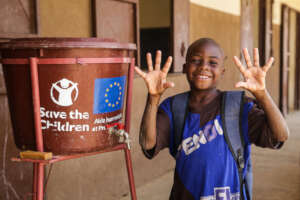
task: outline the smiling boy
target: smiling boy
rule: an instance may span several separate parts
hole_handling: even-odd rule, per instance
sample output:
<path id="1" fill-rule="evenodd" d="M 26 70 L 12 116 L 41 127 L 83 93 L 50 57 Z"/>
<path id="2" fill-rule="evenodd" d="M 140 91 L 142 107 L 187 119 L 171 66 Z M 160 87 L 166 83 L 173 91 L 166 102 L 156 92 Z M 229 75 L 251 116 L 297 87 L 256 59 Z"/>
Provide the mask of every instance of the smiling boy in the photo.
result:
<path id="1" fill-rule="evenodd" d="M 182 141 L 175 157 L 176 163 L 173 185 L 169 200 L 189 200 L 193 199 L 210 200 L 228 199 L 232 200 L 243 199 L 249 200 L 240 190 L 239 176 L 237 167 L 223 135 L 223 127 L 220 115 L 222 96 L 224 92 L 217 89 L 217 85 L 225 71 L 224 64 L 225 55 L 222 49 L 214 40 L 207 38 L 202 38 L 194 42 L 189 48 L 183 68 L 190 86 L 187 110 L 182 137 Z M 238 82 L 235 86 L 239 88 L 244 88 L 253 94 L 256 100 L 244 96 L 242 123 L 244 140 L 246 144 L 244 151 L 246 162 L 249 160 L 252 143 L 258 146 L 278 149 L 288 137 L 289 132 L 285 121 L 277 107 L 271 98 L 265 86 L 265 80 L 266 74 L 273 62 L 273 58 L 270 58 L 265 66 L 260 67 L 259 62 L 258 49 L 254 49 L 254 62 L 253 66 L 246 48 L 242 50 L 247 64 L 245 69 L 238 58 L 234 56 L 234 62 L 244 77 L 244 81 Z M 141 147 L 148 158 L 152 158 L 161 150 L 167 147 L 173 152 L 174 124 L 171 108 L 172 97 L 167 98 L 159 105 L 160 97 L 167 88 L 174 87 L 174 83 L 168 82 L 166 78 L 172 62 L 172 57 L 168 58 L 162 69 L 160 70 L 161 54 L 159 50 L 156 55 L 154 68 L 153 69 L 151 54 L 147 54 L 148 74 L 136 67 L 136 72 L 144 79 L 148 89 L 148 97 L 141 125 L 140 138 Z"/>

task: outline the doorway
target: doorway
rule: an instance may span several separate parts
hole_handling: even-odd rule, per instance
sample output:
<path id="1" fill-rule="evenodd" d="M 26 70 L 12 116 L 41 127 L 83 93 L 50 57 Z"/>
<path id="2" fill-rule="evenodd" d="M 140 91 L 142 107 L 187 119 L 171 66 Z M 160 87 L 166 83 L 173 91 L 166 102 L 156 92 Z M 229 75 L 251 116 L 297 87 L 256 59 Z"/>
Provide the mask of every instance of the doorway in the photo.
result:
<path id="1" fill-rule="evenodd" d="M 156 50 L 162 50 L 162 63 L 164 63 L 168 56 L 172 54 L 171 48 L 172 50 L 171 28 L 172 21 L 171 12 L 172 14 L 171 7 L 171 0 L 139 0 L 140 8 L 140 47 L 141 53 L 140 57 L 141 63 L 141 69 L 147 69 L 146 57 L 146 53 L 149 52 L 152 54 L 152 58 L 154 59 Z"/>
<path id="2" fill-rule="evenodd" d="M 284 115 L 291 111 L 299 109 L 300 105 L 300 86 L 299 77 L 300 71 L 299 66 L 300 62 L 299 49 L 300 35 L 298 28 L 300 22 L 299 12 L 292 9 L 285 5 L 282 5 L 282 14 L 281 37 L 281 55 L 280 78 L 280 108 Z"/>
<path id="3" fill-rule="evenodd" d="M 156 50 L 162 50 L 162 63 L 164 63 L 168 56 L 173 56 L 173 64 L 171 68 L 171 72 L 182 72 L 182 66 L 185 61 L 185 55 L 187 48 L 189 44 L 188 38 L 189 34 L 189 0 L 182 0 L 178 1 L 174 0 L 139 0 L 140 19 L 140 29 L 141 69 L 147 69 L 146 58 L 146 53 L 149 52 L 152 54 L 152 58 L 154 58 Z"/>

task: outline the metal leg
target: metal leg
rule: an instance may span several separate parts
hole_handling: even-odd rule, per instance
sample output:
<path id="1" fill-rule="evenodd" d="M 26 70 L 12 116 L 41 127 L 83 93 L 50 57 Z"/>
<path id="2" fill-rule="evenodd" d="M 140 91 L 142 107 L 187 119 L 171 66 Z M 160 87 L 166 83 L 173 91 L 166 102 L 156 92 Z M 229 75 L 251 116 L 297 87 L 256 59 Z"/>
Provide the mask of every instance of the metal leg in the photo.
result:
<path id="1" fill-rule="evenodd" d="M 36 200 L 37 196 L 37 184 L 38 180 L 37 182 L 38 178 L 38 167 L 37 163 L 33 163 L 33 189 L 32 200 Z"/>
<path id="2" fill-rule="evenodd" d="M 132 164 L 130 152 L 131 151 L 127 148 L 124 149 L 126 160 L 126 164 L 128 175 L 129 182 L 131 195 L 131 199 L 133 200 L 137 200 L 135 187 L 134 180 Z"/>
<path id="3" fill-rule="evenodd" d="M 39 90 L 38 69 L 38 59 L 36 58 L 29 58 L 31 76 L 32 92 L 33 101 L 34 113 L 35 136 L 36 138 L 36 146 L 38 151 L 42 152 L 44 151 L 43 140 L 42 132 L 41 128 L 40 107 L 40 97 Z M 44 164 L 40 163 L 38 163 L 34 165 L 34 195 L 33 199 L 36 200 L 43 200 L 44 186 Z"/>
<path id="4" fill-rule="evenodd" d="M 37 200 L 43 200 L 44 198 L 44 164 L 40 163 L 38 163 L 38 175 L 37 184 L 38 188 L 37 189 Z"/>

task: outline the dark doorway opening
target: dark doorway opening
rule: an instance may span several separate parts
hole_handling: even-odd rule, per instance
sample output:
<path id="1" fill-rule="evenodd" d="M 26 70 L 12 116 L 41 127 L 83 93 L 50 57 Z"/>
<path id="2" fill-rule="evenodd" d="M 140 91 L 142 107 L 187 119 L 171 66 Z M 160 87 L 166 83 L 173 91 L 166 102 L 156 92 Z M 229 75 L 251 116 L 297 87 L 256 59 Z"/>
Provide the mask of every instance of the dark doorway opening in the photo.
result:
<path id="1" fill-rule="evenodd" d="M 185 56 L 189 42 L 189 13 L 190 5 L 189 7 L 190 0 L 139 0 L 140 10 L 140 30 L 141 46 L 140 44 L 141 52 L 141 69 L 147 69 L 146 61 L 145 57 L 147 52 L 151 52 L 154 56 L 157 49 L 162 50 L 162 63 L 164 63 L 168 56 L 173 56 L 173 61 L 170 72 L 182 72 L 182 67 L 185 62 Z"/>
<path id="2" fill-rule="evenodd" d="M 155 53 L 158 49 L 162 51 L 162 62 L 164 62 L 171 53 L 171 39 L 170 41 L 171 35 L 171 31 L 170 27 L 165 27 L 167 28 L 157 28 L 141 29 L 140 31 L 141 51 L 141 65 L 143 69 L 146 69 L 147 65 L 146 60 L 146 53 L 149 52 L 152 54 L 152 58 L 154 58 Z"/>
<path id="3" fill-rule="evenodd" d="M 143 69 L 147 69 L 146 56 L 146 52 L 151 52 L 153 60 L 157 50 L 162 50 L 162 63 L 164 63 L 168 56 L 172 56 L 171 46 L 172 42 L 171 38 L 172 34 L 171 28 L 172 26 L 172 16 L 171 18 L 172 9 L 171 0 L 140 0 L 140 43 L 141 55 L 140 53 L 141 67 Z"/>

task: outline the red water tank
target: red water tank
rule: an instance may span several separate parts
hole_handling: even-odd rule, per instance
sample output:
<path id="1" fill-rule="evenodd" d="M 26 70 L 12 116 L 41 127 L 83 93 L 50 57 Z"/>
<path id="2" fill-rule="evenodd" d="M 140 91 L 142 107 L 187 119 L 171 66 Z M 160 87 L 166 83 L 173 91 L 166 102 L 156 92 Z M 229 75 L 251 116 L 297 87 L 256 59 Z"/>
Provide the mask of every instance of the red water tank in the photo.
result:
<path id="1" fill-rule="evenodd" d="M 38 64 L 38 71 L 40 98 L 41 107 L 40 112 L 44 146 L 45 151 L 50 151 L 56 154 L 68 154 L 94 151 L 114 146 L 118 143 L 118 138 L 113 135 L 109 135 L 105 126 L 110 123 L 115 123 L 123 120 L 123 109 L 125 105 L 124 99 L 126 98 L 127 79 L 130 63 L 112 63 L 80 64 Z M 35 57 L 39 58 L 62 59 L 71 58 L 75 59 L 86 58 L 131 58 L 135 56 L 136 44 L 111 42 L 113 41 L 94 38 L 30 38 L 28 39 L 15 39 L 8 42 L 0 44 L 0 50 L 3 59 L 15 59 Z M 30 64 L 3 64 L 3 69 L 6 85 L 15 142 L 18 148 L 22 150 L 35 150 L 34 118 L 33 111 L 30 70 Z"/>

